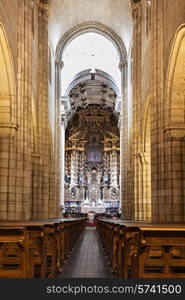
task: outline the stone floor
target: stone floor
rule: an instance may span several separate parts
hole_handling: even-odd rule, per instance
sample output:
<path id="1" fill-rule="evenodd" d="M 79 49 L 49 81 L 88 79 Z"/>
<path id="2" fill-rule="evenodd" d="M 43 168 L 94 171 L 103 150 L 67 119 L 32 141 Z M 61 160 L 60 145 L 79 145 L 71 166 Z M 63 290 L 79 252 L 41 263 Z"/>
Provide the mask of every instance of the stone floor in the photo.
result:
<path id="1" fill-rule="evenodd" d="M 71 255 L 64 266 L 63 270 L 59 277 L 70 278 L 108 278 L 112 277 L 111 270 L 108 264 L 102 248 L 96 228 L 92 227 L 87 227 L 77 243 Z"/>

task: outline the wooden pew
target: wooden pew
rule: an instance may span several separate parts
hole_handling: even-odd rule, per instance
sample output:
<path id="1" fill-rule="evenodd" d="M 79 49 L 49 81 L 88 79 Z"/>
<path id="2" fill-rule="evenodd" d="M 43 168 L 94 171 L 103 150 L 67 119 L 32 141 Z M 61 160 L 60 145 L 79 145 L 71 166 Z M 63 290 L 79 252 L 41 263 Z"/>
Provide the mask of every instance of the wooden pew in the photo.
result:
<path id="1" fill-rule="evenodd" d="M 132 266 L 132 277 L 138 277 L 151 278 L 155 277 L 160 278 L 173 278 L 177 277 L 185 278 L 185 229 L 179 228 L 171 228 L 170 231 L 168 227 L 166 228 L 144 228 L 140 227 L 140 233 L 136 240 L 136 245 L 137 251 L 133 257 Z"/>
<path id="2" fill-rule="evenodd" d="M 82 232 L 86 224 L 86 219 L 58 219 L 56 220 L 38 220 L 27 222 L 20 222 L 16 221 L 8 222 L 0 222 L 0 277 L 22 277 L 26 278 L 39 277 L 43 278 L 48 277 L 54 278 L 61 269 L 66 257 L 69 253 Z"/>
<path id="3" fill-rule="evenodd" d="M 137 246 L 135 245 L 135 241 L 137 237 L 140 232 L 138 228 L 134 226 L 128 227 L 124 225 L 120 224 L 119 233 L 119 241 L 118 260 L 118 274 L 117 272 L 118 277 L 126 278 L 130 277 L 132 266 L 132 258 L 135 253 L 137 250 Z"/>
<path id="4" fill-rule="evenodd" d="M 26 235 L 25 228 L 21 226 L 9 228 L 3 227 L 5 228 L 0 228 L 0 277 L 9 278 L 24 277 L 22 278 L 28 277 L 33 277 L 32 262 L 32 258 L 29 251 L 28 244 L 28 236 Z M 28 266 L 27 260 L 29 260 L 29 264 Z"/>
<path id="5" fill-rule="evenodd" d="M 157 224 L 138 222 L 125 222 L 121 220 L 109 220 L 105 219 L 103 220 L 98 220 L 97 227 L 102 243 L 112 268 L 113 273 L 117 276 L 125 278 L 130 277 L 144 277 L 149 278 L 156 277 L 162 278 L 185 277 L 185 228 L 184 224 L 171 225 L 167 224 Z"/>
<path id="6" fill-rule="evenodd" d="M 108 261 L 112 268 L 112 272 L 113 274 L 117 274 L 118 266 L 117 260 L 118 256 L 118 245 L 119 241 L 118 234 L 118 229 L 119 225 L 116 225 L 111 222 L 98 220 L 97 225 L 97 229 L 99 233 L 104 250 L 107 257 Z"/>
<path id="7" fill-rule="evenodd" d="M 29 268 L 23 277 L 54 277 L 56 274 L 56 265 L 55 261 L 57 248 L 55 244 L 54 231 L 54 224 L 51 222 L 45 223 L 47 222 L 30 221 L 32 222 L 12 222 L 0 223 L 0 232 L 1 246 L 4 245 L 10 252 L 14 238 L 14 232 L 11 231 L 13 227 L 18 230 L 22 229 L 24 233 L 24 237 L 22 241 L 23 247 L 23 257 L 26 256 L 26 268 Z M 10 244 L 7 244 L 6 240 L 6 236 L 9 236 Z M 5 251 L 2 255 L 2 260 L 6 256 Z M 11 259 L 9 259 L 10 263 L 11 265 Z M 16 245 L 14 242 L 14 248 Z"/>

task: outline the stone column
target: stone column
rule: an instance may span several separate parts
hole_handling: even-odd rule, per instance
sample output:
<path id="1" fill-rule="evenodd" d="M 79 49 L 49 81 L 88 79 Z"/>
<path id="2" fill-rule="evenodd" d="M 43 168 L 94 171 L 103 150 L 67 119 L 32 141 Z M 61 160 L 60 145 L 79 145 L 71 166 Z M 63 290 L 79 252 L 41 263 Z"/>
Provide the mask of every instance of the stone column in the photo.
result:
<path id="1" fill-rule="evenodd" d="M 164 198 L 164 202 L 165 204 L 163 208 L 163 212 L 165 216 L 165 222 L 185 222 L 185 214 L 184 187 L 185 159 L 184 161 L 185 155 L 185 126 L 172 125 L 170 126 L 165 126 L 163 129 L 165 137 L 165 172 L 163 175 L 165 178 L 165 182 L 164 191 L 165 189 Z"/>
<path id="2" fill-rule="evenodd" d="M 62 153 L 61 144 L 61 113 L 62 115 L 61 108 L 61 72 L 64 65 L 63 61 L 59 60 L 58 59 L 55 63 L 55 76 L 56 80 L 55 93 L 55 100 L 56 98 L 55 105 L 55 127 L 54 148 L 54 170 L 55 174 L 54 187 L 55 191 L 54 196 L 58 212 L 58 217 L 62 216 L 61 215 L 60 203 L 61 201 L 61 157 Z"/>
<path id="3" fill-rule="evenodd" d="M 152 213 L 152 220 L 156 222 L 165 222 L 166 218 L 164 193 L 165 179 L 164 173 L 166 172 L 164 168 L 164 160 L 165 156 L 164 147 L 164 135 L 162 129 L 164 123 L 163 116 L 164 88 L 163 51 L 163 1 L 159 0 L 151 1 L 151 42 L 150 46 L 151 50 L 151 89 L 151 102 L 150 106 L 151 112 L 151 176 L 152 180 L 151 191 Z"/>
<path id="4" fill-rule="evenodd" d="M 131 217 L 131 205 L 128 201 L 127 192 L 127 175 L 128 163 L 127 159 L 128 151 L 128 116 L 127 95 L 127 62 L 125 61 L 121 61 L 119 65 L 119 67 L 121 74 L 121 93 L 122 97 L 121 108 L 121 114 L 119 122 L 120 122 L 120 178 L 121 176 L 120 183 L 120 200 L 121 204 L 122 218 L 126 219 L 130 219 Z"/>
<path id="5" fill-rule="evenodd" d="M 140 151 L 141 153 L 141 118 L 140 120 L 141 112 L 141 52 L 141 45 L 142 23 L 142 9 L 141 4 L 139 0 L 132 3 L 133 27 L 133 118 L 132 129 L 133 127 L 132 134 L 132 162 L 133 170 L 131 175 L 132 179 L 132 186 L 133 190 L 132 195 L 132 218 L 135 220 L 142 220 L 143 218 L 142 187 L 142 167 L 140 158 L 141 156 Z"/>
<path id="6" fill-rule="evenodd" d="M 39 189 L 37 197 L 37 202 L 38 204 L 36 214 L 34 217 L 39 218 L 43 218 L 56 217 L 56 208 L 53 197 L 50 199 L 50 190 L 53 189 L 51 178 L 53 175 L 51 168 L 52 162 L 51 152 L 52 148 L 52 139 L 50 136 L 49 120 L 48 111 L 48 29 L 49 7 L 49 0 L 40 0 L 38 3 L 38 45 L 39 43 L 38 52 L 38 106 L 37 110 L 38 116 L 38 125 L 39 151 L 40 155 L 38 175 Z"/>
<path id="7" fill-rule="evenodd" d="M 140 153 L 141 169 L 141 174 L 142 192 L 142 198 L 143 196 L 141 208 L 142 210 L 142 219 L 145 220 L 150 221 L 151 219 L 151 165 L 150 160 L 151 158 L 149 153 L 143 152 L 144 153 Z"/>
<path id="8" fill-rule="evenodd" d="M 152 199 L 152 220 L 156 222 L 184 222 L 185 211 L 184 198 L 184 167 L 185 163 L 184 159 L 185 147 L 184 143 L 185 135 L 185 128 L 184 124 L 175 124 L 170 120 L 166 119 L 166 107 L 164 107 L 165 99 L 164 85 L 163 50 L 163 41 L 165 38 L 163 31 L 163 27 L 164 1 L 156 0 L 151 2 L 152 15 L 151 32 L 152 41 L 151 46 L 152 65 L 151 82 L 151 157 Z"/>
<path id="9" fill-rule="evenodd" d="M 8 123 L 0 123 L 0 162 L 1 160 L 0 169 L 0 220 L 15 219 L 15 218 L 19 219 L 20 216 L 16 214 L 15 210 L 16 206 L 16 199 L 15 197 L 10 200 L 9 197 L 12 193 L 16 196 L 16 188 L 15 184 L 16 180 L 16 138 L 17 133 L 16 132 L 18 129 L 18 125 L 12 123 L 6 122 Z"/>
<path id="10" fill-rule="evenodd" d="M 27 0 L 18 0 L 18 19 L 17 56 L 18 65 L 17 66 L 17 93 L 16 112 L 17 124 L 19 124 L 19 129 L 17 132 L 15 139 L 16 149 L 13 155 L 16 159 L 15 169 L 15 177 L 12 183 L 8 184 L 12 186 L 12 191 L 8 195 L 9 198 L 8 203 L 9 203 L 7 219 L 28 220 L 32 217 L 32 206 L 31 191 L 32 179 L 31 172 L 32 174 L 31 165 L 31 100 L 32 94 L 31 90 L 32 78 L 32 10 L 31 1 Z M 14 177 L 13 173 L 11 177 Z"/>
<path id="11" fill-rule="evenodd" d="M 63 114 L 61 117 L 61 163 L 61 185 L 60 200 L 60 204 L 61 218 L 63 215 L 65 195 L 64 190 L 65 189 L 64 185 L 65 181 L 65 139 L 66 121 L 66 116 Z"/>

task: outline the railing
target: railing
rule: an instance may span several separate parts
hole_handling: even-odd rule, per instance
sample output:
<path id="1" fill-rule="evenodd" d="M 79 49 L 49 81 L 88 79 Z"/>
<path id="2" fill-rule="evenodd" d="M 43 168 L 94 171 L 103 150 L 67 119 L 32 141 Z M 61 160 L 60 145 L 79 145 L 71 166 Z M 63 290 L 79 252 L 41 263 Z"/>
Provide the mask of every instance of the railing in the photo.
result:
<path id="1" fill-rule="evenodd" d="M 119 220 L 110 220 L 102 219 L 97 221 L 97 228 L 106 254 L 112 268 L 112 271 L 116 276 L 125 278 L 132 277 L 157 278 L 164 278 L 185 277 L 185 224 L 157 224 L 133 222 L 126 222 Z"/>
<path id="2" fill-rule="evenodd" d="M 84 229 L 87 221 L 84 217 L 80 219 L 38 220 L 28 222 L 10 221 L 0 222 L 0 277 L 16 278 L 17 277 L 28 278 L 39 277 L 43 278 L 48 277 L 55 278 L 59 272 L 61 272 L 63 264 L 64 264 L 66 259 L 69 255 L 75 243 Z"/>

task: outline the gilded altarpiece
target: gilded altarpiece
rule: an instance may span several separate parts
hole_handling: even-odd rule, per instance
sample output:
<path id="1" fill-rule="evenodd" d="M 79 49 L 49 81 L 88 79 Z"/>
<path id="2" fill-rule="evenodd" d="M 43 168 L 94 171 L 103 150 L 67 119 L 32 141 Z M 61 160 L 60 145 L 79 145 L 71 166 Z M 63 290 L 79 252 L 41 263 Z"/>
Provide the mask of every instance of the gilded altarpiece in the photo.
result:
<path id="1" fill-rule="evenodd" d="M 90 105 L 85 109 L 79 109 L 74 116 L 69 122 L 66 131 L 65 156 L 65 207 L 66 211 L 73 210 L 71 211 L 86 213 L 90 211 L 93 211 L 97 213 L 104 213 L 108 210 L 117 211 L 119 206 L 119 192 L 120 162 L 120 151 L 118 121 L 116 116 L 111 109 L 103 109 L 98 105 Z"/>

